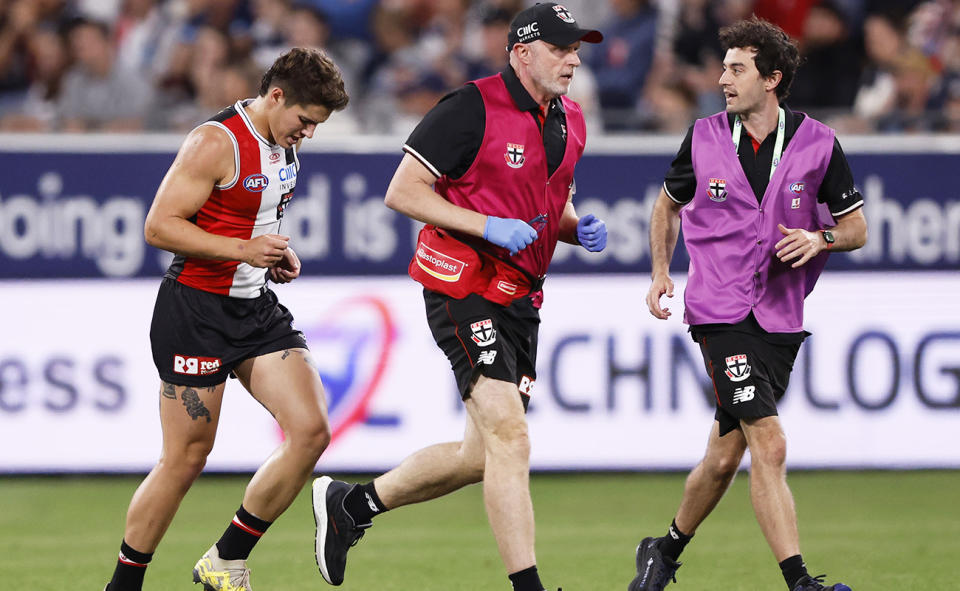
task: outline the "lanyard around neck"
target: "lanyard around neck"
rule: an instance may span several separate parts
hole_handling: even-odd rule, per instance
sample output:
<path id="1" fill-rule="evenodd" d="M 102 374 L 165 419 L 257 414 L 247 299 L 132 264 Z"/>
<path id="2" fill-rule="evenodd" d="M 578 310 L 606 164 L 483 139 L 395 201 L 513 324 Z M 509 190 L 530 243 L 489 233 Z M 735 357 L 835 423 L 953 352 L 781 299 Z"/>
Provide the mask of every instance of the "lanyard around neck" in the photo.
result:
<path id="1" fill-rule="evenodd" d="M 781 158 L 783 148 L 785 131 L 785 112 L 783 108 L 779 106 L 777 133 L 771 165 L 771 168 L 768 181 L 772 178 L 779 163 Z M 743 125 L 739 115 L 735 115 L 734 126 L 732 136 L 736 152 L 739 156 L 739 147 Z"/>

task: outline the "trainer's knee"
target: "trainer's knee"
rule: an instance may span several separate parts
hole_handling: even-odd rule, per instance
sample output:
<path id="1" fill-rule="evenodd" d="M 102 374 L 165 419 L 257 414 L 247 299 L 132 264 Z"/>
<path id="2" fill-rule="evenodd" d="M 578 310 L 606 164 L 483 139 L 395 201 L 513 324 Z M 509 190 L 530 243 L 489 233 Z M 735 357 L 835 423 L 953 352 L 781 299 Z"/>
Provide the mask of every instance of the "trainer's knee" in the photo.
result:
<path id="1" fill-rule="evenodd" d="M 702 464 L 705 471 L 712 479 L 718 482 L 728 482 L 735 477 L 743 457 L 743 453 L 736 449 L 720 450 L 711 448 L 708 452 Z"/>
<path id="2" fill-rule="evenodd" d="M 760 464 L 772 467 L 783 467 L 786 462 L 786 439 L 782 436 L 774 436 L 766 439 L 762 441 L 762 445 L 754 445 L 751 449 L 751 460 L 752 464 Z"/>
<path id="3" fill-rule="evenodd" d="M 726 481 L 732 479 L 736 474 L 739 468 L 742 457 L 741 455 L 723 455 L 718 458 L 713 467 L 714 476 L 716 479 Z"/>
<path id="4" fill-rule="evenodd" d="M 501 455 L 516 460 L 529 461 L 531 446 L 526 422 L 522 417 L 504 421 L 492 429 L 486 439 L 487 455 Z"/>

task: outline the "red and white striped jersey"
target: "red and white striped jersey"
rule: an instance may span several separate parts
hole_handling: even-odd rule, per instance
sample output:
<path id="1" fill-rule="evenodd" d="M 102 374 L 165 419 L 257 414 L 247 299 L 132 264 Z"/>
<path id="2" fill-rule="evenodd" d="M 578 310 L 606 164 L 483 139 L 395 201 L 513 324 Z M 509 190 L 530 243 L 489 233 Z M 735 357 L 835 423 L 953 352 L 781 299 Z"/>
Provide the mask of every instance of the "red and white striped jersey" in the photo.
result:
<path id="1" fill-rule="evenodd" d="M 235 176 L 226 183 L 215 186 L 208 199 L 190 221 L 211 234 L 247 239 L 266 234 L 278 233 L 285 208 L 291 199 L 296 182 L 299 163 L 295 148 L 286 149 L 270 143 L 256 130 L 244 108 L 252 99 L 247 99 L 223 110 L 203 124 L 222 128 L 230 137 L 234 146 Z M 210 292 L 240 298 L 253 298 L 258 296 L 266 283 L 267 269 L 254 267 L 239 261 L 224 261 L 177 255 L 165 274 L 188 286 Z"/>

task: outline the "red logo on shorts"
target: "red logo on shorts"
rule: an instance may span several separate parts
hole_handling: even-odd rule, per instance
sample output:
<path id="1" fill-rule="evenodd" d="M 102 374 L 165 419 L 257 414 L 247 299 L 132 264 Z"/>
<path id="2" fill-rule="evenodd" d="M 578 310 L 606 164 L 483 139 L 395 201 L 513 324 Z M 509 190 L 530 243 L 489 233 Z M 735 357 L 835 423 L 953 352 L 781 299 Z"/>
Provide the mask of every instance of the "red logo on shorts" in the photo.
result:
<path id="1" fill-rule="evenodd" d="M 220 358 L 202 357 L 195 357 L 179 355 L 174 355 L 173 364 L 173 372 L 185 375 L 208 375 L 218 372 L 222 367 L 222 362 Z"/>
<path id="2" fill-rule="evenodd" d="M 532 394 L 532 390 L 535 383 L 535 379 L 527 375 L 523 375 L 518 386 L 519 391 L 523 394 L 529 396 Z"/>

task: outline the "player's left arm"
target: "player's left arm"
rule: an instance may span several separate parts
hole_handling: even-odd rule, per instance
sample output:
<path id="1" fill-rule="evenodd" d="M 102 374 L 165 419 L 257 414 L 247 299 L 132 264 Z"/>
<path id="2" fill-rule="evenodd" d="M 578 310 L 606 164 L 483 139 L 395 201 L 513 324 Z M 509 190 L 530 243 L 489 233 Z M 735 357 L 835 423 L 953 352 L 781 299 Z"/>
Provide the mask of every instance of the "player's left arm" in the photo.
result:
<path id="1" fill-rule="evenodd" d="M 853 251 L 863 246 L 867 239 L 867 223 L 862 211 L 864 203 L 862 196 L 856 188 L 849 165 L 838 140 L 834 139 L 833 151 L 818 192 L 817 198 L 819 202 L 826 204 L 837 223 L 834 227 L 825 229 L 831 232 L 834 242 L 828 243 L 822 231 L 811 232 L 801 229 L 793 229 L 778 225 L 785 237 L 776 245 L 778 259 L 784 262 L 796 259 L 791 266 L 795 268 L 801 266 L 824 250 L 837 251 Z"/>
<path id="2" fill-rule="evenodd" d="M 592 214 L 588 214 L 582 217 L 578 216 L 572 201 L 576 188 L 575 182 L 571 187 L 566 204 L 559 223 L 559 240 L 570 244 L 579 245 L 592 252 L 602 251 L 606 247 L 607 233 L 605 222 L 597 218 Z"/>

